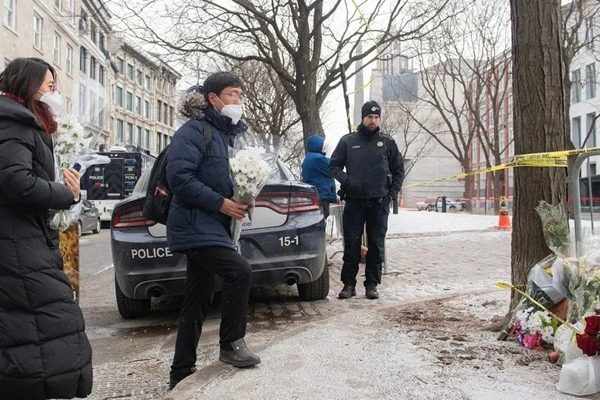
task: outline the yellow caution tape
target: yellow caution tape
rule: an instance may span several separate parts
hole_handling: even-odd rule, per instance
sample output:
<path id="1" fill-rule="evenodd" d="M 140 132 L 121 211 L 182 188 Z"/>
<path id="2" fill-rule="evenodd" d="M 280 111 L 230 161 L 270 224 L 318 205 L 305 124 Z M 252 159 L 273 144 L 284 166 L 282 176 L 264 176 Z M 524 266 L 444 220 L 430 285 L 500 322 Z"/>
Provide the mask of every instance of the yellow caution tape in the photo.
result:
<path id="1" fill-rule="evenodd" d="M 575 333 L 578 334 L 584 334 L 571 324 L 565 321 L 557 315 L 545 307 L 522 290 L 515 286 L 509 283 L 501 282 L 496 282 L 494 285 L 502 289 L 510 290 L 514 290 L 519 293 L 525 297 L 533 303 L 542 309 L 547 312 L 564 325 Z"/>
<path id="2" fill-rule="evenodd" d="M 463 173 L 414 184 L 403 186 L 403 189 L 431 184 L 452 179 L 457 179 L 480 174 L 487 173 L 510 168 L 521 167 L 567 167 L 567 156 L 591 153 L 600 152 L 600 147 L 595 148 L 590 148 L 574 150 L 551 152 L 520 155 L 514 156 L 513 161 L 495 166 L 481 169 L 467 173 Z"/>

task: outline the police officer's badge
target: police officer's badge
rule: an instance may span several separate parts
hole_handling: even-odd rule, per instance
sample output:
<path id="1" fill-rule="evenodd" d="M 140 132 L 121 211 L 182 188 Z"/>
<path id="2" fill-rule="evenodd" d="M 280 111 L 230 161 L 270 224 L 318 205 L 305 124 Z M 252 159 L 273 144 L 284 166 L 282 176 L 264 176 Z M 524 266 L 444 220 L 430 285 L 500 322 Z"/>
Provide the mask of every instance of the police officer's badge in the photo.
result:
<path id="1" fill-rule="evenodd" d="M 379 141 L 378 143 L 377 141 L 377 146 L 379 147 L 383 147 L 384 143 L 383 145 L 383 141 Z"/>

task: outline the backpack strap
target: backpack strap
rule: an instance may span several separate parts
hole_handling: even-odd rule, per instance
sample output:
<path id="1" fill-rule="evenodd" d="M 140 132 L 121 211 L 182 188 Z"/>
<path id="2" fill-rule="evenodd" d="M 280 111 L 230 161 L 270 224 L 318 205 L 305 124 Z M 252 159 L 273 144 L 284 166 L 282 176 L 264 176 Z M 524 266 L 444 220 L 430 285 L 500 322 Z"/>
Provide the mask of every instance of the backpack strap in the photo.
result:
<path id="1" fill-rule="evenodd" d="M 212 139 L 212 129 L 211 124 L 207 121 L 203 119 L 202 119 L 200 120 L 199 120 L 203 127 L 203 138 L 204 152 L 207 149 Z"/>

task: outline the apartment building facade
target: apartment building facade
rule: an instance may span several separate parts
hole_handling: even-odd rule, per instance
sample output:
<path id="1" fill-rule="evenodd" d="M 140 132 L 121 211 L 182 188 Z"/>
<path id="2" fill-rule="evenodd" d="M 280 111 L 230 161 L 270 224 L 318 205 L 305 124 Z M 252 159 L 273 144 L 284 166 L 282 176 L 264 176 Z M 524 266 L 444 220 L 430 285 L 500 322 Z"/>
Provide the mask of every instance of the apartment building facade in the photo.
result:
<path id="1" fill-rule="evenodd" d="M 157 154 L 168 145 L 175 131 L 177 122 L 176 109 L 177 96 L 176 85 L 181 75 L 165 63 L 156 55 L 141 52 L 127 43 L 123 43 L 114 57 L 117 69 L 114 90 L 114 112 L 111 116 L 114 121 L 114 128 L 115 134 L 110 145 L 133 146 L 148 151 L 152 154 Z"/>
<path id="2" fill-rule="evenodd" d="M 17 57 L 39 57 L 55 66 L 58 77 L 58 87 L 64 99 L 63 117 L 75 117 L 93 137 L 92 145 L 95 150 L 103 150 L 115 145 L 130 146 L 156 154 L 169 143 L 175 129 L 176 98 L 175 87 L 181 76 L 157 56 L 143 53 L 124 41 L 112 28 L 110 13 L 104 0 L 2 0 L 4 7 L 3 25 L 0 31 L 0 57 L 4 66 Z"/>

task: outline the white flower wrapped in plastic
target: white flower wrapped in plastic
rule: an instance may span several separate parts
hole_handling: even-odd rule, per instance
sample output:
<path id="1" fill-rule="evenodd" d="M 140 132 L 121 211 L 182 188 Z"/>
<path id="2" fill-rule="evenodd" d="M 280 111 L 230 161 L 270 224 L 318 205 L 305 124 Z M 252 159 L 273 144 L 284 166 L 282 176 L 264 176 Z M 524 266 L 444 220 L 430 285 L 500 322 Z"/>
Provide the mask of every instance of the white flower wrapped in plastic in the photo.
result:
<path id="1" fill-rule="evenodd" d="M 257 138 L 247 133 L 236 138 L 235 146 L 229 150 L 230 159 L 229 161 L 231 178 L 232 178 L 234 191 L 233 200 L 242 204 L 248 205 L 248 217 L 252 221 L 254 201 L 267 182 L 276 163 L 277 155 L 275 151 L 267 151 Z M 242 222 L 232 218 L 231 227 L 232 242 L 236 247 L 238 244 L 241 232 Z"/>
<path id="2" fill-rule="evenodd" d="M 56 134 L 54 136 L 55 172 L 56 182 L 63 182 L 62 170 L 73 167 L 78 170 L 81 177 L 84 174 L 86 169 L 93 165 L 110 163 L 110 158 L 106 156 L 101 156 L 97 154 L 89 149 L 90 139 L 85 139 L 84 127 L 81 125 L 76 117 L 71 116 L 57 120 L 58 126 Z M 61 210 L 57 211 L 50 217 L 49 226 L 53 229 L 57 229 L 61 231 L 67 230 L 79 211 L 79 203 L 68 210 Z"/>

